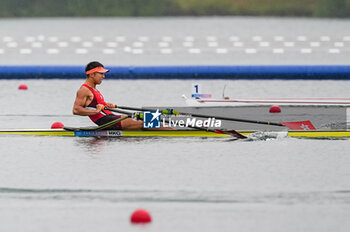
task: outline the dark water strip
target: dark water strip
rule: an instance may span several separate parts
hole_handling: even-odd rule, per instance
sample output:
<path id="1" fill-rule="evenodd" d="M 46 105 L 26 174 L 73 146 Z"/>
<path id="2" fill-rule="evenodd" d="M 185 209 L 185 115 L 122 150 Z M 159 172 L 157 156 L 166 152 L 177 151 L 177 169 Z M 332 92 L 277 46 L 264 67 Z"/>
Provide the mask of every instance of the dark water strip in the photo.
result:
<path id="1" fill-rule="evenodd" d="M 41 189 L 19 188 L 0 188 L 0 199 L 42 200 L 84 201 L 123 202 L 181 202 L 186 203 L 190 202 L 205 203 L 236 203 L 287 204 L 350 204 L 350 190 L 326 191 L 296 192 L 241 192 L 219 191 L 206 191 L 184 190 L 150 190 L 110 189 Z"/>

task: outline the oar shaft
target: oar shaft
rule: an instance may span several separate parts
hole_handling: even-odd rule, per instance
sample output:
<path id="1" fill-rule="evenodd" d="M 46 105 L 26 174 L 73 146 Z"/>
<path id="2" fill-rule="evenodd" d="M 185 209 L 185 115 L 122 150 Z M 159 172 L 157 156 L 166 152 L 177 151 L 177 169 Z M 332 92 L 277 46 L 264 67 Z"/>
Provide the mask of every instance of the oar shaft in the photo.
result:
<path id="1" fill-rule="evenodd" d="M 218 130 L 214 130 L 212 129 L 199 127 L 195 126 L 191 126 L 189 125 L 188 127 L 193 129 L 198 130 L 209 132 L 216 133 L 220 133 L 229 135 L 237 139 L 243 139 L 247 138 L 247 137 L 238 132 L 234 130 L 226 131 Z M 169 124 L 169 120 L 168 118 L 168 122 Z"/>
<path id="2" fill-rule="evenodd" d="M 194 117 L 211 118 L 213 118 L 223 120 L 241 122 L 248 123 L 261 124 L 268 125 L 279 126 L 286 127 L 280 123 L 264 121 L 253 120 L 245 119 L 234 118 L 230 117 L 216 116 L 203 115 L 201 114 L 183 113 L 181 111 L 180 115 L 190 115 Z M 122 106 L 117 106 L 117 108 L 129 110 L 144 111 L 153 111 L 154 109 L 141 108 Z"/>
<path id="3" fill-rule="evenodd" d="M 189 127 L 197 130 L 201 130 L 214 133 L 221 133 L 230 135 L 236 138 L 241 139 L 245 138 L 247 137 L 234 130 L 228 131 L 214 130 L 212 129 L 193 126 L 189 126 Z M 142 111 L 153 111 L 154 109 L 137 108 L 133 107 L 126 107 L 120 106 L 119 109 L 111 108 L 105 108 L 108 110 L 116 112 L 123 113 L 128 115 L 132 115 L 132 113 L 124 111 L 125 110 Z M 201 116 L 205 118 L 211 117 L 209 116 Z M 187 115 L 191 115 L 193 116 L 195 115 L 189 114 Z M 194 116 L 197 117 L 202 117 L 200 116 Z M 122 109 L 124 110 L 120 110 L 121 109 Z M 169 122 L 169 119 L 168 120 Z"/>
<path id="4" fill-rule="evenodd" d="M 197 114 L 189 114 L 187 115 L 192 115 L 194 117 L 203 117 L 205 118 L 212 117 L 216 119 L 232 121 L 248 123 L 263 124 L 268 125 L 281 126 L 285 126 L 280 123 L 271 122 L 265 121 L 251 120 L 247 119 L 243 119 L 228 117 L 216 116 L 212 116 Z"/>
<path id="5" fill-rule="evenodd" d="M 133 113 L 123 110 L 114 108 L 106 108 L 107 110 L 119 113 L 125 114 L 131 116 Z"/>

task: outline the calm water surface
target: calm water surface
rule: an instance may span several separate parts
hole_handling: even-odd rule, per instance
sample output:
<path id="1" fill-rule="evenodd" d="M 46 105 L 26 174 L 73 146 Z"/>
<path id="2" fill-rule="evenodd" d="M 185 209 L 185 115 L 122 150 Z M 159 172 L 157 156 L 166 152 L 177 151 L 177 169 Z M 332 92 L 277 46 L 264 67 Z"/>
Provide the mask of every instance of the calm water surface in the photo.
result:
<path id="1" fill-rule="evenodd" d="M 217 231 L 348 231 L 350 227 L 350 171 L 349 140 L 315 140 L 284 138 L 253 141 L 230 141 L 226 140 L 169 138 L 161 139 L 111 139 L 20 136 L 0 136 L 0 213 L 3 231 Z M 24 81 L 2 81 L 0 96 L 2 100 L 0 128 L 47 128 L 56 120 L 70 126 L 85 126 L 92 125 L 88 118 L 70 115 L 76 91 L 84 80 L 36 80 L 26 81 L 29 91 L 18 91 L 17 86 Z M 262 81 L 253 83 L 248 81 L 220 81 L 200 81 L 204 89 L 217 97 L 221 97 L 223 85 L 227 84 L 226 95 L 233 97 L 339 97 L 348 97 L 349 81 Z M 124 81 L 107 79 L 100 88 L 106 99 L 117 104 L 135 106 L 168 105 L 183 105 L 182 93 L 189 95 L 193 81 Z M 134 226 L 129 223 L 130 214 L 137 208 L 146 208 L 153 215 L 153 222 L 146 226 Z"/>

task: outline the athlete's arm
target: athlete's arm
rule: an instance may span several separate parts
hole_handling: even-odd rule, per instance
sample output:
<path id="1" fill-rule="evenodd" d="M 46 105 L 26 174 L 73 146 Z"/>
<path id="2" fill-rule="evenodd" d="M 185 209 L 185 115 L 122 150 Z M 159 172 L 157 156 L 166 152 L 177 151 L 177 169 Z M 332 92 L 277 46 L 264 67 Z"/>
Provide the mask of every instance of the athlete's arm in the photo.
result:
<path id="1" fill-rule="evenodd" d="M 80 88 L 77 93 L 73 108 L 73 114 L 78 115 L 85 116 L 94 115 L 100 113 L 103 107 L 104 106 L 100 104 L 96 105 L 96 109 L 86 109 L 87 103 L 89 96 L 90 91 L 86 88 Z"/>

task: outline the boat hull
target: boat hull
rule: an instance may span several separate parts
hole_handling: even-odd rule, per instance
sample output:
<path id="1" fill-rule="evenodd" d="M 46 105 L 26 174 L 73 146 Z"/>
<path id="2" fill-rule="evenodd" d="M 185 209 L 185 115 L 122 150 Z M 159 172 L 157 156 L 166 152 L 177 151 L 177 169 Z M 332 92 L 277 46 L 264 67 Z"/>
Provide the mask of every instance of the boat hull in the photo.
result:
<path id="1" fill-rule="evenodd" d="M 51 136 L 58 136 L 81 137 L 201 137 L 226 138 L 230 138 L 230 135 L 210 132 L 202 131 L 187 130 L 165 131 L 128 131 L 112 130 L 90 131 L 69 131 L 62 129 L 21 129 L 17 130 L 0 130 L 0 135 L 28 135 Z M 239 130 L 238 132 L 246 136 L 251 135 L 255 133 L 262 133 L 268 136 L 283 136 L 301 138 L 350 138 L 350 130 L 326 130 L 300 131 L 296 130 L 286 131 L 272 132 L 264 131 L 264 132 L 253 130 Z"/>

